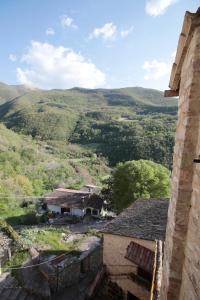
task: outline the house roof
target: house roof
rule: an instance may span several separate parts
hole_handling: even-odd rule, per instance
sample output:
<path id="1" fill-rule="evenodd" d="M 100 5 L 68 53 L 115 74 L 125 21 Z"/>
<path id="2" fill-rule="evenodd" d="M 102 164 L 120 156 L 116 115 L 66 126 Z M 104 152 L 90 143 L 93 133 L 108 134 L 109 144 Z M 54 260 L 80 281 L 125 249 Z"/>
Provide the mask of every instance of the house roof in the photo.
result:
<path id="1" fill-rule="evenodd" d="M 82 194 L 87 194 L 90 192 L 79 190 L 69 189 L 59 188 L 54 191 L 56 192 L 63 193 L 67 193 Z"/>
<path id="2" fill-rule="evenodd" d="M 151 240 L 164 240 L 165 236 L 167 220 L 168 207 L 169 203 L 169 199 L 165 198 L 160 198 L 158 199 L 152 198 L 148 199 L 139 199 L 134 202 L 131 206 L 126 209 L 115 219 L 106 225 L 102 232 L 111 234 L 131 237 L 140 239 Z"/>
<path id="3" fill-rule="evenodd" d="M 66 189 L 60 188 L 54 191 L 45 197 L 44 199 L 47 204 L 51 204 L 58 205 L 62 207 L 69 208 L 73 207 L 74 208 L 81 208 L 90 207 L 98 209 L 101 209 L 103 202 L 103 201 L 99 195 L 93 194 L 89 192 Z"/>

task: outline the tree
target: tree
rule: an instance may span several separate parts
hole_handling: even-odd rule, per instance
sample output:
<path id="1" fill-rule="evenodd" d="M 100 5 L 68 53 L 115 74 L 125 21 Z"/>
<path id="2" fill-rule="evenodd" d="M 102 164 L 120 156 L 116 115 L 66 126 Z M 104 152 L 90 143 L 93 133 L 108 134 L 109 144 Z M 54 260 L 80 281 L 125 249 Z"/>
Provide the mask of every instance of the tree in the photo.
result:
<path id="1" fill-rule="evenodd" d="M 33 191 L 32 183 L 31 182 L 26 176 L 22 175 L 17 175 L 16 178 L 16 182 L 23 190 L 27 195 L 32 195 Z"/>
<path id="2" fill-rule="evenodd" d="M 114 170 L 109 180 L 108 187 L 110 198 L 111 203 L 113 208 L 118 212 L 122 211 L 123 209 L 127 207 L 138 198 L 165 197 L 169 196 L 170 190 L 170 173 L 168 169 L 161 165 L 147 160 L 140 160 L 136 161 L 130 161 L 123 163 L 118 164 Z"/>

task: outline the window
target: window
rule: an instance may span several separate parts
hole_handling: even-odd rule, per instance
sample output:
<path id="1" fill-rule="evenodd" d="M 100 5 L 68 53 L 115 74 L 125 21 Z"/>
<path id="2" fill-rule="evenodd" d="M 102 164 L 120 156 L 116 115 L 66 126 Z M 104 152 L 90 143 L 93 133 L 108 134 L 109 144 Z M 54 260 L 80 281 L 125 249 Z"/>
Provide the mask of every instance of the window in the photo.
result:
<path id="1" fill-rule="evenodd" d="M 70 208 L 61 207 L 61 214 L 71 213 L 70 212 Z"/>
<path id="2" fill-rule="evenodd" d="M 97 209 L 93 209 L 92 214 L 94 215 L 98 215 L 98 210 Z"/>
<path id="3" fill-rule="evenodd" d="M 133 293 L 128 292 L 127 295 L 127 300 L 140 300 L 140 299 L 132 294 Z"/>
<path id="4" fill-rule="evenodd" d="M 86 211 L 86 215 L 91 215 L 92 213 L 91 208 L 87 208 Z"/>
<path id="5" fill-rule="evenodd" d="M 152 281 L 152 274 L 146 271 L 139 267 L 138 268 L 137 275 L 147 281 L 151 283 Z"/>

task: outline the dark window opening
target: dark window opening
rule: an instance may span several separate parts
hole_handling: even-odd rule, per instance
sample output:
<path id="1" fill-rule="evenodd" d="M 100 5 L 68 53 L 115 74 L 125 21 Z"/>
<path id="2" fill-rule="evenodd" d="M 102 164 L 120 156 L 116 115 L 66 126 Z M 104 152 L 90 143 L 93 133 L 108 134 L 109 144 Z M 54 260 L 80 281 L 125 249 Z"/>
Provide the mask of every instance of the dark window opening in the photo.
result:
<path id="1" fill-rule="evenodd" d="M 142 278 L 148 282 L 150 282 L 151 284 L 152 280 L 152 274 L 146 271 L 141 268 L 138 267 L 137 275 Z"/>
<path id="2" fill-rule="evenodd" d="M 70 213 L 70 208 L 61 207 L 61 214 L 68 213 Z"/>
<path id="3" fill-rule="evenodd" d="M 97 209 L 93 209 L 93 212 L 92 212 L 94 216 L 97 215 L 98 215 L 98 210 Z"/>
<path id="4" fill-rule="evenodd" d="M 86 215 L 91 215 L 92 213 L 91 209 L 89 208 L 87 208 L 86 211 Z"/>
<path id="5" fill-rule="evenodd" d="M 66 208 L 62 207 L 61 208 L 61 214 L 64 214 L 66 212 Z"/>
<path id="6" fill-rule="evenodd" d="M 127 300 L 140 300 L 140 299 L 132 294 L 133 293 L 128 292 L 127 295 Z"/>
<path id="7" fill-rule="evenodd" d="M 46 210 L 47 208 L 47 204 L 45 203 L 42 204 L 42 209 Z"/>

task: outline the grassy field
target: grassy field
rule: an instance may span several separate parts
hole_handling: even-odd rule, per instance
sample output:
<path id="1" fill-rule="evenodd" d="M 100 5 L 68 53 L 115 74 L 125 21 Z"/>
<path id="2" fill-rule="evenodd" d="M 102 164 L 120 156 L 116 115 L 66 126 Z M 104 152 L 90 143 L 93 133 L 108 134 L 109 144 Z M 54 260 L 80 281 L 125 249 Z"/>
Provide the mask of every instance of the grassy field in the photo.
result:
<path id="1" fill-rule="evenodd" d="M 63 236 L 69 234 L 69 231 L 66 229 L 55 229 L 51 228 L 47 229 L 41 229 L 37 228 L 35 229 L 24 229 L 20 231 L 20 235 L 25 244 L 36 247 L 38 249 L 42 251 L 40 252 L 50 253 L 54 253 L 52 252 L 59 253 L 64 253 L 68 252 L 77 251 L 78 249 L 78 241 L 70 242 L 66 242 L 63 240 Z"/>

